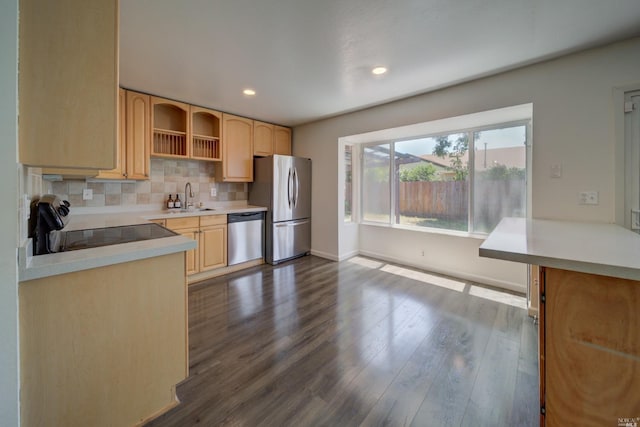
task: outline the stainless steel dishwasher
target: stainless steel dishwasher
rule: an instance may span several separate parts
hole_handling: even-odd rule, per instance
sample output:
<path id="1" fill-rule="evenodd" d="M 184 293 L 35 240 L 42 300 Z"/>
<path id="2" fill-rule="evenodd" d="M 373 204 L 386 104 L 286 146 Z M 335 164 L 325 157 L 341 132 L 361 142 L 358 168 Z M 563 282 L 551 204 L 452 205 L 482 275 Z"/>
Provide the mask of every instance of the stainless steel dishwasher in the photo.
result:
<path id="1" fill-rule="evenodd" d="M 233 265 L 261 258 L 263 257 L 264 237 L 264 212 L 250 212 L 244 213 L 228 214 L 228 238 L 227 249 L 228 265 Z"/>

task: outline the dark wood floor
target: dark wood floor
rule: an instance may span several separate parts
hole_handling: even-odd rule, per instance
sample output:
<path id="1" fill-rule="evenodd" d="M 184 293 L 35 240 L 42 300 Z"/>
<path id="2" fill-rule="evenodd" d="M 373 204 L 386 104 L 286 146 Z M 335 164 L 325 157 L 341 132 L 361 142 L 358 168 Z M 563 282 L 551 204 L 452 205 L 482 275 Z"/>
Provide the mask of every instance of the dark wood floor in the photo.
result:
<path id="1" fill-rule="evenodd" d="M 227 425 L 232 426 L 532 426 L 538 423 L 537 330 L 523 308 L 524 298 L 471 284 L 365 258 L 356 258 L 339 263 L 309 256 L 278 266 L 265 265 L 190 286 L 189 295 L 190 377 L 177 388 L 182 404 L 147 426 Z"/>

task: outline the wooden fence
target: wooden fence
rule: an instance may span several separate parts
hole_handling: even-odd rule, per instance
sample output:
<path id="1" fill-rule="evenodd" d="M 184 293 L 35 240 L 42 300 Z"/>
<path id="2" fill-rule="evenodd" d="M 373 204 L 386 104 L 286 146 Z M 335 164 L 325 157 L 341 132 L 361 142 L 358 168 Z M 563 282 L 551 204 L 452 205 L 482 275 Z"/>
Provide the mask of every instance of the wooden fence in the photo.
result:
<path id="1" fill-rule="evenodd" d="M 463 219 L 467 218 L 468 206 L 468 190 L 469 186 L 467 181 L 420 181 L 416 182 L 399 182 L 399 211 L 401 215 L 409 216 L 426 217 L 448 219 Z"/>
<path id="2" fill-rule="evenodd" d="M 423 218 L 434 218 L 452 220 L 466 220 L 468 216 L 469 183 L 465 181 L 419 181 L 417 182 L 400 182 L 398 188 L 397 212 L 404 216 L 413 216 Z M 526 196 L 525 179 L 496 180 L 487 180 L 477 179 L 475 187 L 474 221 L 476 230 L 483 231 L 492 229 L 503 216 L 523 216 L 525 211 Z M 367 191 L 363 195 L 364 212 L 372 214 L 389 214 L 389 188 L 387 183 L 368 184 Z"/>

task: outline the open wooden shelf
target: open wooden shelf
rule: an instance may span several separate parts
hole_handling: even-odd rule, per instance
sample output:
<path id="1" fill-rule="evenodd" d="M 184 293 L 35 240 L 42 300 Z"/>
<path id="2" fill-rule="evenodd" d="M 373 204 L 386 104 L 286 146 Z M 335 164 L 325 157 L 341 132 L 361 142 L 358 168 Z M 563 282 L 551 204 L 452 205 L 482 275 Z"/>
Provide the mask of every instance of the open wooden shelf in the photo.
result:
<path id="1" fill-rule="evenodd" d="M 220 140 L 221 136 L 221 113 L 201 107 L 191 106 L 191 127 L 192 133 L 191 137 L 190 156 L 196 159 L 214 161 L 222 161 L 222 152 Z"/>
<path id="2" fill-rule="evenodd" d="M 175 101 L 154 97 L 152 97 L 152 115 L 153 137 L 151 154 L 155 156 L 174 157 L 181 157 L 185 158 L 190 156 L 188 141 L 190 132 L 189 121 L 189 105 Z"/>
<path id="3" fill-rule="evenodd" d="M 176 157 L 176 156 L 187 157 L 186 133 L 184 132 L 159 129 L 154 129 L 153 134 L 153 142 L 152 153 L 155 155 L 164 155 Z"/>
<path id="4" fill-rule="evenodd" d="M 191 157 L 197 159 L 215 161 L 221 161 L 220 138 L 201 135 L 192 135 Z"/>

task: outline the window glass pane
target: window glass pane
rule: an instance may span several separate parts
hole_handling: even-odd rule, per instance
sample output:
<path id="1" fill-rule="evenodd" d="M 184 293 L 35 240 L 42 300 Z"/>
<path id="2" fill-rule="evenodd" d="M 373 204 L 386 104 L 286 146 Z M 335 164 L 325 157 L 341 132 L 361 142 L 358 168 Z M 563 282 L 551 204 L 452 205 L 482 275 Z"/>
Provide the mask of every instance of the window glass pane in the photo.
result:
<path id="1" fill-rule="evenodd" d="M 395 162 L 397 182 L 396 223 L 406 225 L 468 231 L 468 196 L 469 192 L 468 163 L 468 133 L 457 133 L 446 135 L 395 142 Z"/>
<path id="2" fill-rule="evenodd" d="M 345 178 L 344 201 L 344 219 L 347 223 L 352 221 L 352 145 L 346 145 L 344 153 L 345 171 Z"/>
<path id="3" fill-rule="evenodd" d="M 364 146 L 363 151 L 362 188 L 362 214 L 363 220 L 370 221 L 389 223 L 390 217 L 390 182 L 389 178 L 390 164 L 390 144 L 382 144 L 374 146 Z"/>
<path id="4" fill-rule="evenodd" d="M 474 174 L 474 231 L 490 233 L 503 217 L 524 217 L 526 212 L 526 126 L 522 125 L 478 132 L 474 134 L 475 147 Z"/>

